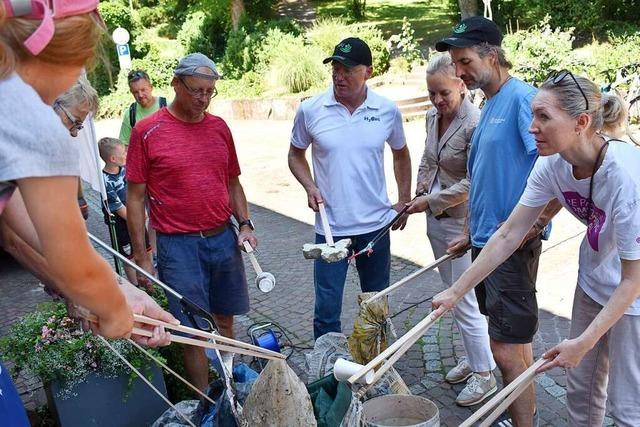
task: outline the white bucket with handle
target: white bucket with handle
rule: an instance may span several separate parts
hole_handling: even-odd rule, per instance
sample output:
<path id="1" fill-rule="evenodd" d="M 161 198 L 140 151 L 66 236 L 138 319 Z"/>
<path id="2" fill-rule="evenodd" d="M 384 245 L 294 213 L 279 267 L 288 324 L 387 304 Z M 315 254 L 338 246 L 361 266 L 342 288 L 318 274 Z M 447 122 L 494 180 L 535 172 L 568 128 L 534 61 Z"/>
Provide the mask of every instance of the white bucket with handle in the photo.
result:
<path id="1" fill-rule="evenodd" d="M 363 405 L 363 419 L 365 427 L 439 427 L 439 410 L 435 403 L 423 397 L 411 395 L 384 395 L 366 401 Z"/>

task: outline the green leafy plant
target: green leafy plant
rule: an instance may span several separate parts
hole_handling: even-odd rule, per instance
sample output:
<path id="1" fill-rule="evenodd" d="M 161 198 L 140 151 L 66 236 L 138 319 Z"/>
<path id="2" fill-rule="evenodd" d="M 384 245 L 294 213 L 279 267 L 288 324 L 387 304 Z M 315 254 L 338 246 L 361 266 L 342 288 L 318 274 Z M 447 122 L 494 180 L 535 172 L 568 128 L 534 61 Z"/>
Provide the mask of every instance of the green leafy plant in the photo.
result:
<path id="1" fill-rule="evenodd" d="M 83 332 L 76 320 L 67 317 L 66 308 L 62 303 L 45 303 L 32 313 L 25 316 L 11 327 L 9 334 L 0 340 L 0 352 L 3 358 L 14 361 L 14 372 L 25 370 L 38 377 L 45 383 L 57 380 L 63 382 L 63 394 L 68 394 L 71 389 L 92 372 L 105 377 L 114 377 L 125 374 L 130 376 L 130 381 L 134 379 L 135 374 L 112 352 L 105 346 L 90 332 Z M 139 370 L 149 366 L 146 357 L 125 340 L 115 340 L 110 343 Z M 156 356 L 161 358 L 155 350 L 151 350 Z"/>
<path id="2" fill-rule="evenodd" d="M 422 61 L 422 54 L 414 37 L 415 32 L 406 16 L 403 19 L 402 29 L 400 33 L 392 35 L 389 39 L 389 42 L 392 48 L 396 50 L 399 54 L 402 57 L 407 61 L 409 70 L 409 72 L 414 64 Z"/>
<path id="3" fill-rule="evenodd" d="M 514 65 L 513 73 L 529 83 L 541 83 L 550 71 L 566 68 L 573 68 L 577 65 L 572 54 L 573 28 L 563 30 L 558 28 L 553 29 L 549 23 L 551 18 L 547 16 L 538 24 L 526 30 L 516 32 L 505 36 L 503 44 L 507 57 Z"/>

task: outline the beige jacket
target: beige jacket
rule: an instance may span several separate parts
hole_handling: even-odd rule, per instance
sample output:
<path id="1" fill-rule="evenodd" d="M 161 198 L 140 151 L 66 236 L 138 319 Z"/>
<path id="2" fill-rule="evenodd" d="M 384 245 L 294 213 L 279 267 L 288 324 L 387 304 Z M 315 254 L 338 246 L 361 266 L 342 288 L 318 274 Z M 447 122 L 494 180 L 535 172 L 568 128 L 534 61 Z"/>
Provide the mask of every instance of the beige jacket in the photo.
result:
<path id="1" fill-rule="evenodd" d="M 438 142 L 438 116 L 437 111 L 434 107 L 426 113 L 426 133 L 425 150 L 418 170 L 417 185 L 417 191 L 425 191 L 429 193 L 427 197 L 430 211 L 436 216 L 445 212 L 452 217 L 464 217 L 466 213 L 469 187 L 470 183 L 467 174 L 467 161 L 471 138 L 479 120 L 480 110 L 465 98 L 462 102 L 457 115 Z M 431 193 L 431 189 L 437 175 L 442 189 L 436 193 Z"/>

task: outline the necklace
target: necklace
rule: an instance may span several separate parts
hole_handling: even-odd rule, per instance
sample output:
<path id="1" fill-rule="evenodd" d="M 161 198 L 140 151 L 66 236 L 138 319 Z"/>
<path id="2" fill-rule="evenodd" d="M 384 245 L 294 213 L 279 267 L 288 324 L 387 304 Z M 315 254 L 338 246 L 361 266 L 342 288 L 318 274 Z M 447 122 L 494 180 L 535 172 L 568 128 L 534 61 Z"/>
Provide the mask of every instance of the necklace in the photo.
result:
<path id="1" fill-rule="evenodd" d="M 604 151 L 605 147 L 607 147 L 609 142 L 605 140 L 605 142 L 600 148 L 594 165 L 592 174 L 590 178 L 589 190 L 588 203 L 588 213 L 586 219 L 588 226 L 590 218 L 593 212 L 594 203 L 592 198 L 594 177 L 598 167 L 598 165 Z"/>

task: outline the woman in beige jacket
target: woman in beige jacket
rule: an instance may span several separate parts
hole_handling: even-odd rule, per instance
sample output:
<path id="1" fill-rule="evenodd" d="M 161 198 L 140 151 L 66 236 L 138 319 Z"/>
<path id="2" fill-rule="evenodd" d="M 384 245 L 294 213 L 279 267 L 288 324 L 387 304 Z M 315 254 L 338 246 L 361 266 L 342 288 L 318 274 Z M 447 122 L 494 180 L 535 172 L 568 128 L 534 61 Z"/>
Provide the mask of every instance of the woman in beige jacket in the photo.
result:
<path id="1" fill-rule="evenodd" d="M 467 207 L 469 181 L 467 177 L 467 157 L 471 136 L 479 119 L 480 111 L 465 96 L 465 84 L 457 77 L 449 53 L 433 56 L 427 67 L 427 83 L 430 99 L 435 108 L 428 111 L 426 117 L 426 138 L 424 154 L 419 168 L 416 193 L 425 194 L 412 201 L 408 213 L 427 212 L 427 233 L 436 259 L 446 254 L 449 241 L 463 233 Z M 446 381 L 454 384 L 469 380 L 455 401 L 463 407 L 477 404 L 496 391 L 496 381 L 491 371 L 496 367 L 490 348 L 487 323 L 485 317 L 479 312 L 475 292 L 468 292 L 453 310 L 454 317 L 461 334 L 466 354 L 446 376 Z M 441 264 L 438 271 L 445 286 L 451 286 L 471 264 L 471 257 L 469 252 L 462 257 Z"/>

